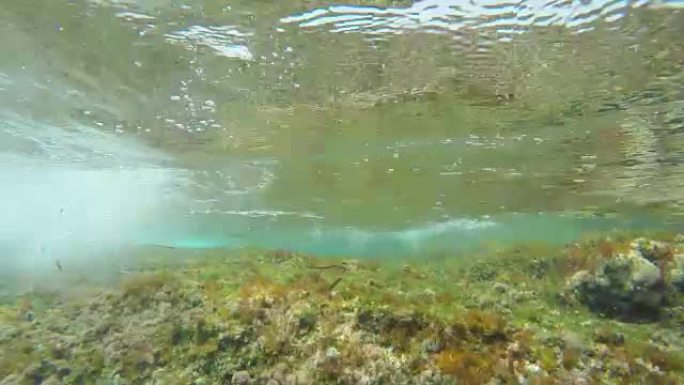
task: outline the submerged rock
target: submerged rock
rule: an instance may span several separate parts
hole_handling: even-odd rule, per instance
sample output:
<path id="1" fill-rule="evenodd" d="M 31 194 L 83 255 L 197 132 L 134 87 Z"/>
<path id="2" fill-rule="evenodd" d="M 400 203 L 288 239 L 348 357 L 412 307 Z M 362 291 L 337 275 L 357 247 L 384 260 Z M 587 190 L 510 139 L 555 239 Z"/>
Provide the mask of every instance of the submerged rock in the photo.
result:
<path id="1" fill-rule="evenodd" d="M 231 379 L 231 384 L 234 385 L 249 385 L 251 382 L 251 377 L 249 373 L 249 372 L 242 370 L 243 371 L 238 371 L 234 373 Z"/>
<path id="2" fill-rule="evenodd" d="M 656 264 L 666 260 L 671 259 L 672 253 L 672 247 L 669 243 L 641 238 L 637 238 L 631 242 L 631 247 L 646 259 Z"/>
<path id="3" fill-rule="evenodd" d="M 340 356 L 340 354 L 338 350 L 334 347 L 331 347 L 327 349 L 325 355 L 328 360 L 333 361 L 337 360 Z"/>
<path id="4" fill-rule="evenodd" d="M 434 353 L 438 353 L 443 350 L 444 346 L 443 342 L 439 340 L 435 339 L 425 339 L 421 344 L 421 350 L 422 352 L 431 354 Z"/>
<path id="5" fill-rule="evenodd" d="M 658 317 L 662 309 L 668 302 L 668 297 L 671 287 L 664 272 L 665 260 L 661 255 L 671 248 L 662 242 L 652 242 L 641 239 L 632 242 L 632 249 L 625 253 L 621 253 L 605 260 L 594 273 L 584 270 L 579 271 L 573 275 L 568 284 L 569 289 L 575 294 L 579 301 L 585 304 L 593 311 L 629 321 L 652 320 Z"/>
<path id="6" fill-rule="evenodd" d="M 608 345 L 617 346 L 622 346 L 625 342 L 625 338 L 623 334 L 615 331 L 604 329 L 600 329 L 595 332 L 593 337 L 594 341 L 600 343 Z"/>
<path id="7" fill-rule="evenodd" d="M 670 273 L 670 281 L 675 288 L 680 292 L 684 292 L 684 254 L 679 254 L 674 256 L 673 260 L 674 266 Z"/>

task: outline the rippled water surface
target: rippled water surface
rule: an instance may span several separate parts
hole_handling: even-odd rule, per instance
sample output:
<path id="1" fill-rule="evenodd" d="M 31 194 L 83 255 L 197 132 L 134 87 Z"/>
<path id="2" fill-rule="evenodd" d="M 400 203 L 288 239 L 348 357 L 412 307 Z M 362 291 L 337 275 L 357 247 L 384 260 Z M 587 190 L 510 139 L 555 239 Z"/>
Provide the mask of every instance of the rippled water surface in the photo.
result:
<path id="1" fill-rule="evenodd" d="M 35 265 L 133 244 L 151 244 L 175 247 L 266 246 L 330 254 L 385 255 L 440 252 L 492 242 L 528 240 L 568 241 L 583 232 L 613 228 L 677 228 L 684 207 L 684 11 L 677 1 L 458 1 L 454 0 L 325 2 L 315 1 L 165 1 L 0 0 L 0 210 L 0 249 L 12 265 Z"/>

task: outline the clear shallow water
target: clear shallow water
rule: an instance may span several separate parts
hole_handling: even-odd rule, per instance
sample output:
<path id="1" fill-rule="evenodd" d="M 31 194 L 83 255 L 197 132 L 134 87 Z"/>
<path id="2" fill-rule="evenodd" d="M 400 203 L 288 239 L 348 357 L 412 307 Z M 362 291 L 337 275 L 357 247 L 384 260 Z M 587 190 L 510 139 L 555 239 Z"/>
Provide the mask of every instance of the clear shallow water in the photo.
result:
<path id="1" fill-rule="evenodd" d="M 537 241 L 566 242 L 587 231 L 617 228 L 680 228 L 684 149 L 684 15 L 677 2 L 528 2 L 510 3 L 445 1 L 330 3 L 311 1 L 292 2 L 36 1 L 17 2 L 0 0 L 0 51 L 11 53 L 0 58 L 0 199 L 6 214 L 0 225 L 0 244 L 8 266 L 52 267 L 54 258 L 87 261 L 89 257 L 125 245 L 148 244 L 182 247 L 251 246 L 295 249 L 330 255 L 398 255 L 447 252 L 493 242 Z"/>

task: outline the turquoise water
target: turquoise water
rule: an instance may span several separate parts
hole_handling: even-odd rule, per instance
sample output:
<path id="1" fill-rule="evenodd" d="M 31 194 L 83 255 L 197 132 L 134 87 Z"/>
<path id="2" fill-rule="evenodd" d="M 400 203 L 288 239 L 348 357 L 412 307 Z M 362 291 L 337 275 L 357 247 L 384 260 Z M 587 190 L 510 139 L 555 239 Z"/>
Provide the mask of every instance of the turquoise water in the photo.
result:
<path id="1" fill-rule="evenodd" d="M 476 219 L 462 219 L 428 224 L 422 227 L 399 230 L 363 230 L 356 228 L 327 228 L 315 222 L 293 224 L 289 221 L 265 219 L 259 220 L 227 220 L 223 218 L 206 218 L 201 222 L 197 220 L 179 220 L 180 224 L 157 234 L 141 234 L 138 239 L 139 244 L 191 249 L 202 248 L 233 248 L 254 247 L 300 251 L 323 256 L 392 257 L 438 256 L 447 254 L 462 255 L 482 247 L 499 247 L 521 243 L 544 243 L 552 245 L 561 245 L 577 239 L 591 232 L 599 233 L 614 230 L 651 230 L 655 228 L 676 231 L 679 227 L 674 224 L 663 223 L 662 218 L 633 217 L 629 218 L 591 218 L 566 215 L 539 214 L 512 214 Z"/>
<path id="2" fill-rule="evenodd" d="M 683 14 L 679 2 L 525 2 L 518 4 L 424 0 L 413 2 L 362 1 L 333 3 L 312 1 L 274 2 L 79 1 L 0 1 L 0 51 L 13 53 L 0 57 L 0 208 L 5 215 L 0 223 L 0 247 L 6 267 L 53 268 L 55 260 L 86 263 L 125 246 L 148 245 L 183 248 L 254 247 L 289 249 L 326 255 L 407 256 L 450 253 L 490 245 L 530 242 L 566 243 L 588 232 L 622 229 L 680 229 L 684 180 L 684 76 Z"/>

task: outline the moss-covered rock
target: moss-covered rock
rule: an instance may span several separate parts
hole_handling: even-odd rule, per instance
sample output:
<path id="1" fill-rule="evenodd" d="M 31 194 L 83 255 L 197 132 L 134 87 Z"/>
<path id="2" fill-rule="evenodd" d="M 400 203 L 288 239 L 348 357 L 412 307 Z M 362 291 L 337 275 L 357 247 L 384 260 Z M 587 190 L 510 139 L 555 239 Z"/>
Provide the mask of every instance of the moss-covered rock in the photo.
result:
<path id="1" fill-rule="evenodd" d="M 653 321 L 661 315 L 665 307 L 671 304 L 671 296 L 680 284 L 680 275 L 673 253 L 674 246 L 667 243 L 639 238 L 632 242 L 629 250 L 623 253 L 605 255 L 595 271 L 581 270 L 575 273 L 569 281 L 568 287 L 579 300 L 595 312 L 629 321 Z"/>

